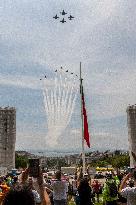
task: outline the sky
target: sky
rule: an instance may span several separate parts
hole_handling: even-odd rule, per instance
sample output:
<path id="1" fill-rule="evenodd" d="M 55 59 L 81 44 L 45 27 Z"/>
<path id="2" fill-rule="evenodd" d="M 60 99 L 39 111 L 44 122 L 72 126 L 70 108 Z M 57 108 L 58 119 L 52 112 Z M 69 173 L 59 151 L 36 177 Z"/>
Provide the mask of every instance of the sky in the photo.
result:
<path id="1" fill-rule="evenodd" d="M 79 66 L 82 61 L 82 73 L 85 96 L 86 107 L 88 115 L 88 119 L 91 147 L 88 151 L 96 150 L 119 149 L 128 149 L 128 139 L 127 118 L 126 109 L 128 105 L 136 103 L 136 64 L 135 60 L 136 52 L 136 17 L 135 13 L 136 5 L 136 0 L 56 0 L 1 0 L 0 3 L 0 106 L 15 106 L 17 111 L 16 126 L 17 131 L 16 136 L 16 150 L 29 150 L 68 151 L 72 152 L 81 150 L 80 94 L 78 92 L 76 103 L 70 123 L 57 139 L 57 143 L 51 149 L 48 145 L 48 136 L 47 117 L 44 106 L 43 95 L 43 84 L 39 79 L 46 75 L 51 82 L 53 82 L 54 76 L 54 71 L 62 66 L 64 70 L 68 70 L 79 75 Z M 67 22 L 63 24 L 59 21 L 64 17 L 59 13 L 64 9 L 68 13 L 65 17 Z M 70 14 L 76 17 L 71 21 L 67 20 Z M 60 18 L 56 20 L 52 18 L 57 14 Z"/>

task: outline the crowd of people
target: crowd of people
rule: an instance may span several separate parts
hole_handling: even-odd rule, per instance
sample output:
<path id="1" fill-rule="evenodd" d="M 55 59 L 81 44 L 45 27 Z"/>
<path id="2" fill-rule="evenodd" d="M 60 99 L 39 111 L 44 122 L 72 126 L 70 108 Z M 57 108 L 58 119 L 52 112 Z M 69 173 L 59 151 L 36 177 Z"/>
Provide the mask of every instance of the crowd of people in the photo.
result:
<path id="1" fill-rule="evenodd" d="M 76 205 L 93 205 L 100 202 L 104 205 L 136 205 L 136 170 L 133 170 L 133 172 L 125 173 L 107 173 L 106 178 L 104 183 L 100 183 L 97 179 L 91 179 L 87 173 L 83 177 L 83 173 L 80 173 L 78 177 L 77 174 L 70 176 L 66 176 L 62 175 L 61 171 L 56 171 L 54 178 L 48 178 L 47 174 L 41 172 L 37 178 L 29 177 L 29 169 L 27 169 L 18 176 L 17 175 L 13 176 L 9 175 L 0 177 L 0 205 L 34 205 L 38 204 L 45 205 L 68 205 L 69 201 L 72 199 Z"/>

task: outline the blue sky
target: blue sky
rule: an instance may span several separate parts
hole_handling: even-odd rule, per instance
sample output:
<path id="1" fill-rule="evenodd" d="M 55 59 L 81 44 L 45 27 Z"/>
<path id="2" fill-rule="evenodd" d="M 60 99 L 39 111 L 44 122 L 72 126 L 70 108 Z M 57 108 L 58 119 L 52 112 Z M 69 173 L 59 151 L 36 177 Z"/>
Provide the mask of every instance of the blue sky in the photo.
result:
<path id="1" fill-rule="evenodd" d="M 0 106 L 15 106 L 17 110 L 17 134 L 16 149 L 50 149 L 47 146 L 47 130 L 46 115 L 43 102 L 42 85 L 39 80 L 46 73 L 49 77 L 52 77 L 54 70 L 62 67 L 79 74 L 79 62 L 82 61 L 82 69 L 84 81 L 84 88 L 86 100 L 86 105 L 88 114 L 89 128 L 91 136 L 91 149 L 128 149 L 128 138 L 126 109 L 129 104 L 136 104 L 136 94 L 135 90 L 136 86 L 136 64 L 135 60 L 136 50 L 136 18 L 135 14 L 136 2 L 133 0 L 85 0 L 57 0 L 59 1 L 51 0 L 1 0 L 0 3 Z M 58 140 L 58 145 L 52 149 L 65 150 L 73 150 L 81 148 L 80 109 L 79 96 L 78 96 L 75 109 L 70 124 Z M 60 12 L 64 9 L 76 18 L 72 21 L 62 24 L 58 20 L 54 20 L 52 17 L 57 14 L 61 17 Z"/>

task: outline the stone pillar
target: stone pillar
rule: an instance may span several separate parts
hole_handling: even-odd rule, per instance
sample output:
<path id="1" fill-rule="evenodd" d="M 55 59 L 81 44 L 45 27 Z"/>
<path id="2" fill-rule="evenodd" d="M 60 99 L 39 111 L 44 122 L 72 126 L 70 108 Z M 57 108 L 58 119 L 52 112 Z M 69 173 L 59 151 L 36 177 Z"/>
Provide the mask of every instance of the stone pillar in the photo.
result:
<path id="1" fill-rule="evenodd" d="M 136 162 L 133 157 L 131 153 L 132 151 L 136 156 L 136 105 L 131 105 L 133 106 L 128 106 L 127 111 L 127 116 L 128 132 L 129 147 L 130 159 L 130 167 L 134 167 L 136 166 Z"/>
<path id="2" fill-rule="evenodd" d="M 1 167 L 5 167 L 9 170 L 13 168 L 15 168 L 15 150 L 16 132 L 16 112 L 15 108 L 11 107 L 7 107 L 3 108 L 0 107 L 0 165 Z"/>

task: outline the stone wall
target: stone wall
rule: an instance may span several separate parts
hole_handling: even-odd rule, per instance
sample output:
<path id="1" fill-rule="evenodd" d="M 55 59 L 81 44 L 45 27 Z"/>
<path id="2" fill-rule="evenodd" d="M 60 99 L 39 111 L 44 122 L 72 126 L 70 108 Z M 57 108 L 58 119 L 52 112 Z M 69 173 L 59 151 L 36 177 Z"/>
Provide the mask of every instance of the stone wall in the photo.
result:
<path id="1" fill-rule="evenodd" d="M 130 159 L 130 167 L 134 167 L 136 166 L 136 162 L 133 157 L 131 153 L 131 152 L 135 153 L 136 156 L 136 105 L 131 105 L 133 106 L 128 106 L 127 111 L 127 116 L 128 132 L 129 147 Z"/>
<path id="2" fill-rule="evenodd" d="M 7 167 L 9 170 L 15 167 L 15 150 L 16 132 L 16 112 L 15 108 L 11 107 L 7 107 L 3 108 L 0 107 L 0 167 Z"/>

